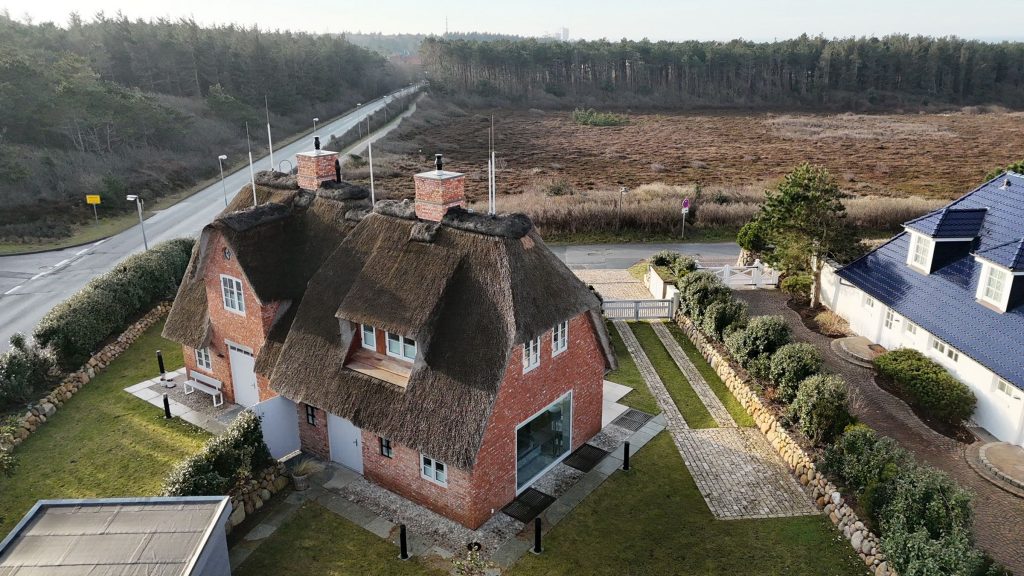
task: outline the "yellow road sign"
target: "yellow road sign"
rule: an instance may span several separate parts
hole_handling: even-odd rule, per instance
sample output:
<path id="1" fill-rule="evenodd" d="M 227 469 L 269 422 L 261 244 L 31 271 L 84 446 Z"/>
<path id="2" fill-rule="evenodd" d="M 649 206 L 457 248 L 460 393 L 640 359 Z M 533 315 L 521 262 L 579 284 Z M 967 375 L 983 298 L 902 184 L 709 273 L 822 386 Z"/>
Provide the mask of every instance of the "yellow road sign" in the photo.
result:
<path id="1" fill-rule="evenodd" d="M 86 200 L 87 204 L 92 205 L 96 205 L 101 203 L 101 195 L 86 195 Z"/>

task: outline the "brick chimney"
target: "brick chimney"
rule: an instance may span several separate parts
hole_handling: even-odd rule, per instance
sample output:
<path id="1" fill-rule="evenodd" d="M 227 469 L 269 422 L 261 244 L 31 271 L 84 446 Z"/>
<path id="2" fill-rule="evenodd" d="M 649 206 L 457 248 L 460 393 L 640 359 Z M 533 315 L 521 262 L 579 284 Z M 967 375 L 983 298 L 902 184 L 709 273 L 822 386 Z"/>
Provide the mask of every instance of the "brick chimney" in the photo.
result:
<path id="1" fill-rule="evenodd" d="M 435 154 L 435 170 L 421 173 L 414 176 L 416 198 L 415 203 L 415 209 L 417 217 L 424 220 L 441 221 L 447 211 L 454 206 L 465 207 L 465 174 L 443 170 L 442 154 Z"/>
<path id="2" fill-rule="evenodd" d="M 320 149 L 319 137 L 314 138 L 314 150 L 296 154 L 297 168 L 297 182 L 300 188 L 311 191 L 316 191 L 322 182 L 335 180 L 335 164 L 339 153 Z"/>

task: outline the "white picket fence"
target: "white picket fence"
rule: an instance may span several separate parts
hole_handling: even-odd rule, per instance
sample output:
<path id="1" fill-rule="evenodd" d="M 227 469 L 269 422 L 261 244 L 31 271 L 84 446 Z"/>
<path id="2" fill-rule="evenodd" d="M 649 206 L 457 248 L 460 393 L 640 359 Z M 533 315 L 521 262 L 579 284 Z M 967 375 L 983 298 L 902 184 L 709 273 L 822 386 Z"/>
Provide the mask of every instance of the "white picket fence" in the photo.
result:
<path id="1" fill-rule="evenodd" d="M 779 279 L 779 273 L 757 260 L 752 266 L 734 266 L 726 265 L 718 267 L 699 267 L 699 269 L 712 272 L 720 278 L 722 282 L 731 288 L 755 287 L 760 288 L 773 287 L 777 286 Z"/>
<path id="2" fill-rule="evenodd" d="M 605 316 L 610 319 L 636 320 L 672 318 L 674 313 L 674 300 L 607 300 L 602 303 L 602 311 Z"/>

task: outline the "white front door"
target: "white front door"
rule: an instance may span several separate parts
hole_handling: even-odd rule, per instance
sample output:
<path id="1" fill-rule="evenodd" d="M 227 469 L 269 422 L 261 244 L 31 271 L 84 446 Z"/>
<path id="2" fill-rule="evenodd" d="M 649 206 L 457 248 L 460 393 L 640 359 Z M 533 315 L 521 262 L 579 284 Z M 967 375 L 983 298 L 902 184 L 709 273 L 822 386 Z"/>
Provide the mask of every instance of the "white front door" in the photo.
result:
<path id="1" fill-rule="evenodd" d="M 259 396 L 254 368 L 255 360 L 252 351 L 233 344 L 228 344 L 230 367 L 231 365 L 232 383 L 235 403 L 247 407 L 253 406 L 259 402 Z"/>
<path id="2" fill-rule="evenodd" d="M 349 421 L 332 414 L 328 414 L 328 431 L 331 460 L 340 464 L 360 474 L 363 474 L 363 464 L 361 438 L 361 430 Z"/>

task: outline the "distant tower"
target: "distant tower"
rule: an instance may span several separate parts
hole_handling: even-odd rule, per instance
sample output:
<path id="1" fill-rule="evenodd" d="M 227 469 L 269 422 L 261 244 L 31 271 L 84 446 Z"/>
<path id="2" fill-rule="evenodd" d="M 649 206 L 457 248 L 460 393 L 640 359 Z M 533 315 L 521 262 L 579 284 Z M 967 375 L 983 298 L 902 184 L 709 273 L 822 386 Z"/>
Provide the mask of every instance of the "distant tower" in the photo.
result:
<path id="1" fill-rule="evenodd" d="M 561 30 L 561 40 L 564 41 L 568 41 L 569 39 L 569 29 L 566 27 L 562 27 Z"/>

